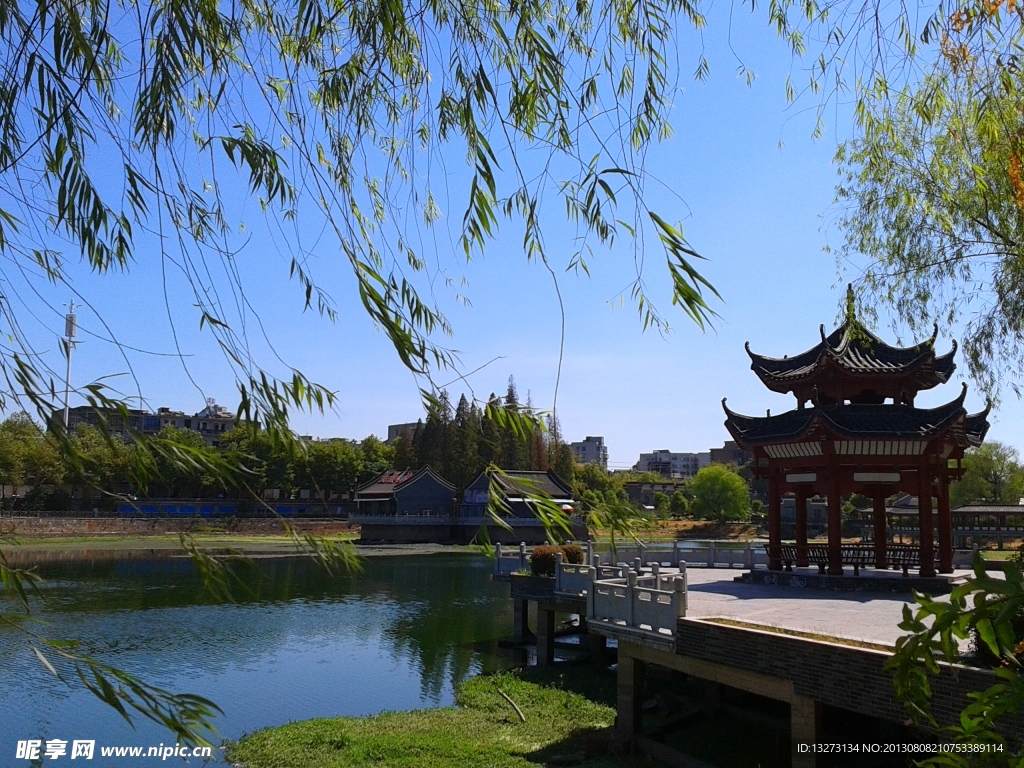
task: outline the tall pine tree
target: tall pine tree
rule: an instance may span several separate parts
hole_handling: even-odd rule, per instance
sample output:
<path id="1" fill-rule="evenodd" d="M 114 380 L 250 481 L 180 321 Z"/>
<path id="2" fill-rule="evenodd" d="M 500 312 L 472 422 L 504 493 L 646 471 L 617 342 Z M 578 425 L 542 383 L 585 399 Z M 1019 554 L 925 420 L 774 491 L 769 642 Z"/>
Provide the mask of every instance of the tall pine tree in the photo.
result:
<path id="1" fill-rule="evenodd" d="M 529 462 L 526 442 L 511 426 L 507 426 L 501 430 L 501 443 L 500 464 L 501 468 L 508 470 L 522 470 L 529 469 Z M 514 414 L 519 414 L 521 409 L 513 376 L 510 376 L 503 407 Z"/>
<path id="2" fill-rule="evenodd" d="M 479 422 L 479 411 L 471 406 L 463 393 L 456 408 L 451 431 L 450 474 L 445 477 L 460 490 L 470 483 L 483 468 L 478 449 L 478 445 L 481 438 L 481 426 Z"/>

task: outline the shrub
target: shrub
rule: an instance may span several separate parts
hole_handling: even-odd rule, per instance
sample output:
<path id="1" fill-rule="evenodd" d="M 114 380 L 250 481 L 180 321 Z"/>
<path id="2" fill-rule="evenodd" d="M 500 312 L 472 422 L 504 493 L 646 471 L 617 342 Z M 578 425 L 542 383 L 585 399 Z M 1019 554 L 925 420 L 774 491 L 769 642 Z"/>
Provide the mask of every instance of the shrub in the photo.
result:
<path id="1" fill-rule="evenodd" d="M 544 545 L 535 547 L 531 553 L 530 562 L 532 575 L 539 576 L 554 576 L 556 556 L 561 551 L 566 562 L 578 564 L 583 564 L 583 549 L 574 543 L 569 545 L 555 546 Z"/>
<path id="2" fill-rule="evenodd" d="M 559 548 L 563 554 L 565 562 L 575 564 L 583 564 L 584 560 L 584 550 L 577 544 L 566 544 L 568 545 L 563 545 Z"/>

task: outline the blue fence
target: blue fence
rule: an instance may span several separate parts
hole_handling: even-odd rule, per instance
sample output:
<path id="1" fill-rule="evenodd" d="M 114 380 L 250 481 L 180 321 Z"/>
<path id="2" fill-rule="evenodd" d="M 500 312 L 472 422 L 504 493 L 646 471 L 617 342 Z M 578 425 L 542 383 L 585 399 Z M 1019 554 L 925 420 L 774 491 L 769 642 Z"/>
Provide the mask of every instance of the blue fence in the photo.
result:
<path id="1" fill-rule="evenodd" d="M 347 518 L 349 510 L 346 505 L 316 503 L 314 502 L 271 503 L 266 506 L 246 502 L 241 509 L 238 501 L 224 502 L 190 502 L 182 503 L 167 501 L 132 504 L 124 503 L 118 505 L 118 517 L 214 518 L 242 516 L 251 517 L 270 517 L 275 515 L 288 518 L 294 517 Z"/>

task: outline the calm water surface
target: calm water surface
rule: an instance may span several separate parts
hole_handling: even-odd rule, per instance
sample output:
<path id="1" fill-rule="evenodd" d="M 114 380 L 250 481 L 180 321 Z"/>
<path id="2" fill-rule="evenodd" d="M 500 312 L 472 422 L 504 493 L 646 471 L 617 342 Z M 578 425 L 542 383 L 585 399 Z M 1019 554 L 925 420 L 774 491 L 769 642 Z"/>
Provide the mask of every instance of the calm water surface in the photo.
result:
<path id="1" fill-rule="evenodd" d="M 512 634 L 512 613 L 507 584 L 490 583 L 491 561 L 477 555 L 427 555 L 364 558 L 362 572 L 333 578 L 306 558 L 261 558 L 246 576 L 253 594 L 240 594 L 236 604 L 216 600 L 203 590 L 200 578 L 190 560 L 179 558 L 100 559 L 42 563 L 44 602 L 34 604 L 34 615 L 48 623 L 37 629 L 48 637 L 81 639 L 86 652 L 169 690 L 199 694 L 215 701 L 225 712 L 216 722 L 221 737 L 232 738 L 265 727 L 318 716 L 365 715 L 385 711 L 451 705 L 454 685 L 469 676 L 516 663 L 513 652 L 499 649 L 496 642 Z M 98 745 L 154 745 L 171 741 L 170 733 L 142 719 L 133 730 L 114 712 L 77 687 L 71 690 L 43 669 L 18 631 L 0 626 L 0 766 L 15 765 L 15 746 L 18 739 L 96 739 Z M 154 760 L 108 759 L 111 765 L 153 764 Z M 105 765 L 97 750 L 95 759 L 82 765 Z"/>

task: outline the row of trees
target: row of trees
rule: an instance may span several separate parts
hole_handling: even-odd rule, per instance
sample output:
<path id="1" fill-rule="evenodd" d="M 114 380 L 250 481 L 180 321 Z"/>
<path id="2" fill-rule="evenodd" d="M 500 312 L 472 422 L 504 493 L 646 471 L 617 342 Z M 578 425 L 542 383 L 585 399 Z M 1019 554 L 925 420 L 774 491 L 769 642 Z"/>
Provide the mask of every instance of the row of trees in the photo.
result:
<path id="1" fill-rule="evenodd" d="M 463 394 L 453 410 L 447 391 L 442 391 L 436 401 L 430 404 L 425 422 L 420 422 L 415 430 L 407 430 L 394 441 L 394 468 L 399 469 L 413 469 L 428 465 L 459 489 L 463 488 L 488 466 L 494 464 L 508 470 L 526 470 L 545 471 L 550 469 L 567 482 L 572 482 L 575 474 L 575 463 L 571 448 L 562 441 L 557 420 L 550 415 L 547 419 L 547 430 L 543 431 L 537 426 L 524 434 L 515 419 L 503 418 L 511 415 L 535 413 L 528 397 L 526 404 L 520 402 L 514 379 L 510 377 L 504 398 L 492 393 L 483 407 L 471 401 Z"/>
<path id="2" fill-rule="evenodd" d="M 750 488 L 746 480 L 731 466 L 713 464 L 701 469 L 695 476 L 677 484 L 675 490 L 670 493 L 654 492 L 653 497 L 655 514 L 660 518 L 675 517 L 691 517 L 702 520 L 730 521 L 747 519 L 752 509 Z M 586 507 L 592 508 L 602 504 L 628 504 L 626 485 L 632 483 L 665 485 L 666 479 L 657 473 L 621 472 L 612 474 L 593 464 L 576 467 L 576 477 L 573 485 L 575 497 L 583 502 Z"/>
<path id="3" fill-rule="evenodd" d="M 373 435 L 360 441 L 336 440 L 300 443 L 276 440 L 272 433 L 244 424 L 223 435 L 220 448 L 210 448 L 198 433 L 166 426 L 158 437 L 181 448 L 178 452 L 156 451 L 140 463 L 138 453 L 145 448 L 104 434 L 94 426 L 80 424 L 69 438 L 75 449 L 69 452 L 25 413 L 17 413 L 0 424 L 0 486 L 27 487 L 31 489 L 21 503 L 29 509 L 70 508 L 76 498 L 100 507 L 113 503 L 117 495 L 194 498 L 224 495 L 262 495 L 267 489 L 280 489 L 285 497 L 302 488 L 329 494 L 346 492 L 392 466 L 395 451 Z M 209 471 L 224 456 L 232 456 L 233 473 L 226 475 Z M 148 465 L 148 473 L 142 477 L 138 468 Z"/>

